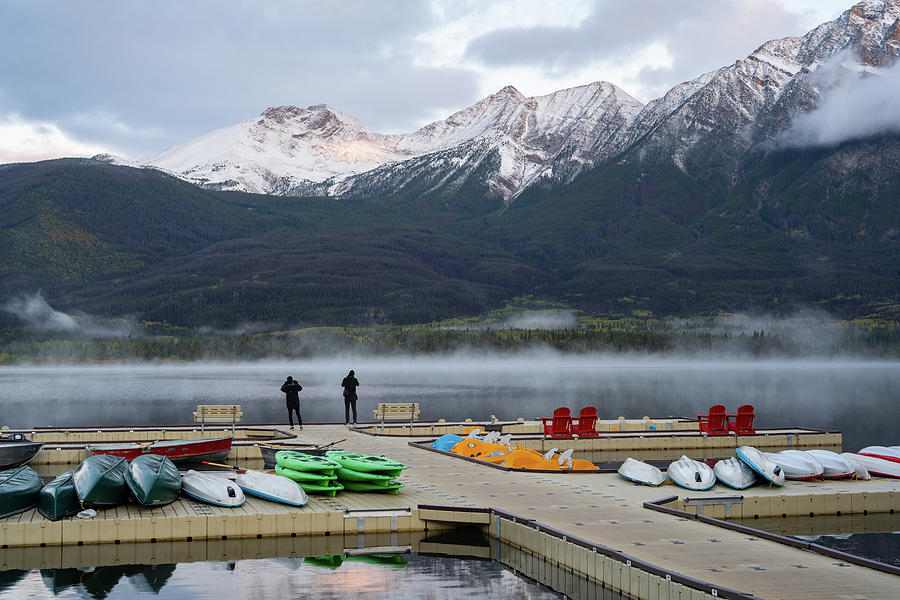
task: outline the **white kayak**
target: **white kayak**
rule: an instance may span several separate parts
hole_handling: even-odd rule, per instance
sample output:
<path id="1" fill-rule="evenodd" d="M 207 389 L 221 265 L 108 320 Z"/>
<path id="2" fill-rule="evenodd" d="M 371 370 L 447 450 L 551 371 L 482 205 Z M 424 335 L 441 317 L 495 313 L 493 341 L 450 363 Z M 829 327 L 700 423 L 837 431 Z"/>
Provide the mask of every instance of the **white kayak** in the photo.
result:
<path id="1" fill-rule="evenodd" d="M 829 450 L 814 449 L 805 451 L 815 458 L 822 466 L 824 470 L 823 477 L 827 479 L 838 479 L 850 477 L 856 474 L 856 469 L 844 458 L 839 454 Z"/>
<path id="2" fill-rule="evenodd" d="M 766 457 L 764 454 L 754 447 L 750 446 L 739 446 L 735 451 L 738 458 L 764 479 L 777 486 L 783 486 L 785 482 L 784 474 L 781 468 Z"/>
<path id="3" fill-rule="evenodd" d="M 888 477 L 900 478 L 900 463 L 879 458 L 859 454 L 849 453 L 845 453 L 851 456 L 844 456 L 856 463 L 859 463 L 865 466 L 870 475 Z"/>
<path id="4" fill-rule="evenodd" d="M 618 470 L 619 475 L 625 479 L 632 482 L 647 485 L 658 486 L 665 482 L 666 477 L 659 468 L 650 464 L 627 457 Z"/>
<path id="5" fill-rule="evenodd" d="M 856 460 L 858 456 L 857 454 L 849 453 L 840 453 L 856 470 L 856 478 L 862 480 L 870 480 L 871 476 L 866 466 L 863 462 Z"/>
<path id="6" fill-rule="evenodd" d="M 306 492 L 293 480 L 283 476 L 257 471 L 249 470 L 236 476 L 235 483 L 246 493 L 269 500 L 295 506 L 304 506 L 308 500 Z"/>
<path id="7" fill-rule="evenodd" d="M 736 458 L 732 458 L 720 460 L 714 465 L 713 470 L 717 480 L 735 489 L 744 489 L 751 486 L 757 482 L 757 474 L 744 463 Z"/>
<path id="8" fill-rule="evenodd" d="M 811 479 L 823 476 L 824 468 L 813 456 L 803 451 L 795 450 L 785 450 L 775 453 L 763 452 L 764 457 L 765 456 L 782 469 L 785 479 L 794 480 L 804 480 Z"/>
<path id="9" fill-rule="evenodd" d="M 879 458 L 900 463 L 900 447 L 894 446 L 869 446 L 858 451 L 857 454 L 876 457 Z"/>
<path id="10" fill-rule="evenodd" d="M 667 470 L 667 474 L 668 478 L 678 485 L 687 489 L 698 491 L 710 489 L 716 483 L 716 477 L 712 468 L 702 462 L 694 460 L 684 455 L 679 459 L 671 463 Z"/>
<path id="11" fill-rule="evenodd" d="M 182 474 L 182 486 L 181 491 L 186 495 L 194 499 L 211 504 L 224 507 L 236 507 L 242 505 L 245 500 L 244 492 L 236 483 L 224 477 L 190 470 Z"/>

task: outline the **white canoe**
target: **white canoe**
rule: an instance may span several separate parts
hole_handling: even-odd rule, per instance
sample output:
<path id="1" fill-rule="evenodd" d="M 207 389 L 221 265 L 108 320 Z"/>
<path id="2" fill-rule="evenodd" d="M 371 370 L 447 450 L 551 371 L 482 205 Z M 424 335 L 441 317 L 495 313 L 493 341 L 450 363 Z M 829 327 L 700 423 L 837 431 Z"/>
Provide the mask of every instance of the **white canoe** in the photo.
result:
<path id="1" fill-rule="evenodd" d="M 687 489 L 698 491 L 710 489 L 716 483 L 716 477 L 711 467 L 704 463 L 691 459 L 685 455 L 679 459 L 671 463 L 667 470 L 667 474 L 668 478 L 678 485 Z"/>
<path id="2" fill-rule="evenodd" d="M 871 476 L 865 464 L 857 460 L 858 454 L 846 453 L 840 453 L 854 468 L 856 471 L 856 478 L 862 480 L 870 480 Z"/>
<path id="3" fill-rule="evenodd" d="M 181 491 L 186 495 L 194 499 L 211 504 L 224 507 L 236 507 L 242 505 L 245 500 L 244 492 L 236 483 L 224 477 L 190 470 L 182 474 L 182 486 Z"/>
<path id="4" fill-rule="evenodd" d="M 246 493 L 269 500 L 295 506 L 304 506 L 308 500 L 307 493 L 294 481 L 284 476 L 256 471 L 249 470 L 236 476 L 235 483 Z"/>
<path id="5" fill-rule="evenodd" d="M 827 479 L 838 479 L 854 476 L 857 470 L 844 458 L 839 454 L 829 450 L 814 449 L 805 451 L 815 458 L 822 466 L 824 470 L 823 477 Z"/>
<path id="6" fill-rule="evenodd" d="M 665 476 L 660 469 L 647 463 L 630 458 L 627 458 L 618 469 L 618 473 L 625 479 L 632 482 L 647 485 L 658 486 L 665 482 Z"/>
<path id="7" fill-rule="evenodd" d="M 764 454 L 754 447 L 750 446 L 742 446 L 735 449 L 737 457 L 751 468 L 755 472 L 771 483 L 777 486 L 783 486 L 785 482 L 785 478 L 782 469 L 766 457 Z"/>
<path id="8" fill-rule="evenodd" d="M 732 458 L 720 460 L 714 465 L 713 470 L 717 480 L 735 489 L 744 489 L 755 484 L 757 480 L 757 476 L 753 470 L 744 463 L 736 458 Z"/>
<path id="9" fill-rule="evenodd" d="M 824 467 L 811 455 L 803 451 L 795 450 L 786 450 L 775 453 L 762 452 L 765 456 L 782 469 L 785 479 L 794 480 L 803 480 L 810 479 L 822 476 L 824 472 Z"/>
<path id="10" fill-rule="evenodd" d="M 888 477 L 900 478 L 900 463 L 879 458 L 867 456 L 856 453 L 844 453 L 851 455 L 848 458 L 857 463 L 864 465 L 868 471 L 870 475 Z"/>
<path id="11" fill-rule="evenodd" d="M 876 457 L 879 458 L 900 463 L 900 447 L 893 446 L 889 447 L 883 446 L 869 446 L 858 451 L 857 454 Z"/>

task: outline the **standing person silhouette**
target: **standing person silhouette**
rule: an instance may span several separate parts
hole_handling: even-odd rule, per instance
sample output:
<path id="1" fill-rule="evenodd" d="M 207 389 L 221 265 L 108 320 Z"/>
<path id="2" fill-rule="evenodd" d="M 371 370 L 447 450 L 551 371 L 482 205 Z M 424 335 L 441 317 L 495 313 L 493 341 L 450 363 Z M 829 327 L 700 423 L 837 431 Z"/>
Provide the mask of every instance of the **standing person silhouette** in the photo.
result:
<path id="1" fill-rule="evenodd" d="M 295 380 L 289 375 L 285 382 L 281 387 L 281 391 L 285 393 L 286 405 L 288 413 L 290 428 L 294 429 L 293 418 L 293 412 L 296 412 L 299 429 L 303 429 L 300 411 L 299 391 L 301 391 L 302 387 L 297 380 Z"/>
<path id="2" fill-rule="evenodd" d="M 353 424 L 356 425 L 357 421 L 357 405 L 356 407 L 357 397 L 356 388 L 360 385 L 359 381 L 355 378 L 354 370 L 350 370 L 348 375 L 342 381 L 341 385 L 343 389 L 343 394 L 345 406 L 345 425 L 349 425 L 350 421 L 350 411 L 352 407 L 353 419 Z"/>

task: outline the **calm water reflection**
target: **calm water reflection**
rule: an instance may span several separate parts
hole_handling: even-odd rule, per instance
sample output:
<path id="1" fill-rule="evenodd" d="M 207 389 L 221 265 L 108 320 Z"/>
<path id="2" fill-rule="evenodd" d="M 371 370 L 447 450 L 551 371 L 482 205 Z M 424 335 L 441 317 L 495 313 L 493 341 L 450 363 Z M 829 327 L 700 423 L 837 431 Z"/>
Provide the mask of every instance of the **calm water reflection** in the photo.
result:
<path id="1" fill-rule="evenodd" d="M 711 404 L 723 403 L 732 411 L 745 402 L 756 406 L 757 424 L 763 427 L 805 426 L 843 430 L 845 449 L 852 451 L 869 444 L 900 445 L 894 426 L 900 419 L 900 363 L 852 361 L 708 361 L 648 358 L 568 357 L 552 354 L 541 357 L 513 357 L 319 360 L 284 363 L 238 363 L 223 365 L 65 367 L 58 368 L 0 367 L 0 423 L 16 427 L 63 425 L 186 424 L 197 403 L 240 403 L 247 423 L 286 422 L 281 383 L 288 374 L 302 380 L 302 413 L 306 422 L 335 422 L 344 420 L 340 381 L 349 369 L 355 369 L 360 382 L 360 414 L 364 421 L 379 401 L 417 401 L 421 406 L 423 419 L 487 419 L 492 413 L 501 419 L 532 418 L 550 413 L 556 406 L 597 406 L 602 418 L 657 416 L 691 416 L 706 411 Z"/>
<path id="2" fill-rule="evenodd" d="M 0 598 L 91 598 L 95 599 L 154 598 L 175 598 L 189 600 L 244 598 L 259 600 L 282 600 L 290 598 L 333 598 L 394 599 L 398 598 L 453 599 L 464 597 L 495 598 L 560 598 L 559 591 L 572 597 L 611 600 L 628 600 L 624 596 L 496 541 L 490 542 L 476 531 L 465 534 L 450 532 L 428 539 L 422 533 L 400 534 L 400 543 L 410 542 L 406 547 L 395 546 L 393 551 L 344 548 L 355 544 L 357 536 L 342 536 L 138 544 L 104 545 L 91 547 L 33 548 L 0 551 L 0 561 L 7 569 L 0 572 Z M 515 565 L 522 576 L 515 574 L 506 565 Z M 126 564 L 134 559 L 147 565 Z M 464 556 L 445 556 L 446 552 Z M 399 541 L 386 539 L 373 542 Z"/>

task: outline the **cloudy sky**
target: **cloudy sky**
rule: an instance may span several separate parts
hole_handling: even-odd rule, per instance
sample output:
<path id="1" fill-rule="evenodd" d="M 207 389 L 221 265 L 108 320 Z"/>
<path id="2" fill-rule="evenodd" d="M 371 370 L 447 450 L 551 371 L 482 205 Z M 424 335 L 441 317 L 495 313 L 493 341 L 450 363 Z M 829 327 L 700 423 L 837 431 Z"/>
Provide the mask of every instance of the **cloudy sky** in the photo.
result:
<path id="1" fill-rule="evenodd" d="M 373 129 L 385 132 L 411 131 L 428 122 L 444 117 L 511 83 L 528 97 L 598 80 L 612 81 L 643 102 L 655 98 L 675 84 L 744 57 L 765 40 L 801 34 L 848 9 L 853 0 L 493 0 L 213 0 L 129 2 L 118 0 L 1 0 L 0 11 L 0 163 L 110 152 L 136 161 L 210 131 L 256 116 L 269 106 L 327 104 L 356 116 Z"/>

